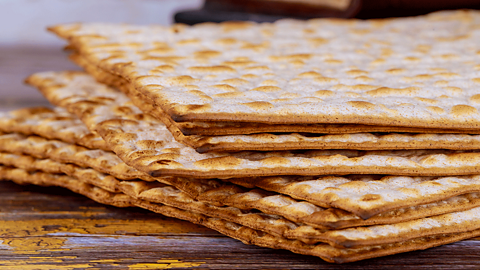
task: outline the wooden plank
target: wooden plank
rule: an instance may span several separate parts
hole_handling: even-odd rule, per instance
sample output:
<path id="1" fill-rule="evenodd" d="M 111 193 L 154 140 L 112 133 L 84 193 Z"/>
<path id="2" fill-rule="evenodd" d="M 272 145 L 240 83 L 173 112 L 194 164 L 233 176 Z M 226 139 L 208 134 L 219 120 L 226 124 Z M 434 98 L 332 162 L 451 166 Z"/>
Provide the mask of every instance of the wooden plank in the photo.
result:
<path id="1" fill-rule="evenodd" d="M 170 218 L 165 217 L 141 209 L 129 208 L 122 209 L 98 204 L 84 197 L 60 188 L 50 188 L 31 186 L 22 186 L 9 182 L 0 182 L 0 269 L 52 269 L 85 268 L 90 267 L 106 269 L 190 268 L 229 269 L 420 269 L 449 269 L 453 268 L 472 269 L 480 269 L 480 241 L 474 240 L 464 241 L 424 251 L 413 252 L 342 265 L 332 265 L 314 257 L 298 255 L 284 250 L 274 250 L 247 245 L 206 228 Z"/>

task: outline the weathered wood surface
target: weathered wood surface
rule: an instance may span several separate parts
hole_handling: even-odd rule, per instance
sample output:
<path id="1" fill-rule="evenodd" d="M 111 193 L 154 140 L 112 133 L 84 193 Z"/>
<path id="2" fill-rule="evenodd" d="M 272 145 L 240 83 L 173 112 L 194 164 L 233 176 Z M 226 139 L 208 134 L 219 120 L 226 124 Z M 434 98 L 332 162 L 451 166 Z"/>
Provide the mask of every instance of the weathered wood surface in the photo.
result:
<path id="1" fill-rule="evenodd" d="M 391 256 L 342 265 L 332 265 L 314 257 L 298 255 L 287 251 L 269 249 L 245 245 L 209 229 L 186 222 L 164 217 L 141 209 L 131 208 L 122 209 L 98 204 L 85 197 L 60 188 L 29 186 L 22 186 L 9 182 L 0 182 L 0 269 L 70 269 L 74 268 L 131 269 L 167 268 L 240 269 L 396 269 L 450 269 L 455 268 L 476 269 L 480 268 L 480 242 L 475 240 L 465 241 L 432 249 Z"/>
<path id="2" fill-rule="evenodd" d="M 203 227 L 161 216 L 144 210 L 131 208 L 123 209 L 101 205 L 64 189 L 17 185 L 13 183 L 0 181 L 0 269 L 161 269 L 176 268 L 211 269 L 411 269 L 480 269 L 480 241 L 474 240 L 464 241 L 424 251 L 413 252 L 342 265 L 332 265 L 314 257 L 298 255 L 284 250 L 274 250 L 246 245 Z M 66 59 L 66 55 L 57 48 L 0 48 L 0 110 L 7 110 L 26 106 L 45 105 L 47 101 L 35 94 L 21 95 L 22 91 L 34 91 L 22 86 L 21 82 L 29 73 L 46 70 L 59 70 L 73 67 Z"/>

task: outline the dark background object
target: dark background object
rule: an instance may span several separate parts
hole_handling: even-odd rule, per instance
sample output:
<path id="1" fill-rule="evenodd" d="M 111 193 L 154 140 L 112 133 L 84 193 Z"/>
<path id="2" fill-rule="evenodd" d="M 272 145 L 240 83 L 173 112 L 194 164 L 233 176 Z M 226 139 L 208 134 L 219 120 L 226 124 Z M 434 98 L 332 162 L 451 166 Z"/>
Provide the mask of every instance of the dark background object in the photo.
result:
<path id="1" fill-rule="evenodd" d="M 260 22 L 271 22 L 283 18 L 305 19 L 327 17 L 350 18 L 358 18 L 363 19 L 396 17 L 413 16 L 425 14 L 439 10 L 467 8 L 470 9 L 480 9 L 480 0 L 387 0 L 340 0 L 336 2 L 341 4 L 335 4 L 335 1 L 323 0 L 212 0 L 206 0 L 202 9 L 184 11 L 180 12 L 175 15 L 175 22 L 188 24 L 191 25 L 203 22 L 219 22 L 231 20 L 246 20 Z"/>

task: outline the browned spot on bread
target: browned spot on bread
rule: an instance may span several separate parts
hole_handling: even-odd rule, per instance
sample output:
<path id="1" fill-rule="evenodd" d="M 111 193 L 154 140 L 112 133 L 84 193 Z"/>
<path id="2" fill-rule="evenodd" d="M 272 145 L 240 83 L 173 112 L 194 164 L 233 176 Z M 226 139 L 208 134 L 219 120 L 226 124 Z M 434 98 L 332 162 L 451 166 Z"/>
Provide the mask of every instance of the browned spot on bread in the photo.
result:
<path id="1" fill-rule="evenodd" d="M 441 114 L 445 113 L 445 110 L 439 107 L 435 106 L 428 106 L 427 109 L 428 110 L 436 114 Z"/>
<path id="2" fill-rule="evenodd" d="M 198 39 L 182 39 L 184 40 L 177 41 L 176 44 L 179 45 L 183 45 L 196 44 L 200 42 L 200 40 Z"/>
<path id="3" fill-rule="evenodd" d="M 216 43 L 223 45 L 232 45 L 238 42 L 238 40 L 233 38 L 224 38 L 216 40 Z"/>
<path id="4" fill-rule="evenodd" d="M 474 95 L 469 98 L 470 102 L 474 103 L 478 103 L 476 104 L 480 103 L 480 94 L 475 94 L 477 95 Z"/>
<path id="5" fill-rule="evenodd" d="M 140 158 L 148 157 L 153 156 L 157 154 L 157 151 L 155 150 L 141 150 L 133 152 L 128 155 L 128 158 L 134 160 Z"/>
<path id="6" fill-rule="evenodd" d="M 355 79 L 361 81 L 366 82 L 370 82 L 374 81 L 374 79 L 367 76 L 357 76 L 359 77 L 355 77 Z"/>
<path id="7" fill-rule="evenodd" d="M 212 98 L 203 92 L 198 90 L 191 90 L 187 92 L 194 95 L 195 95 L 199 97 L 203 100 L 208 101 L 213 101 L 213 98 Z"/>
<path id="8" fill-rule="evenodd" d="M 230 92 L 234 92 L 239 90 L 238 89 L 228 84 L 216 84 L 218 85 L 213 85 L 212 87 L 222 90 Z"/>
<path id="9" fill-rule="evenodd" d="M 240 86 L 246 84 L 250 83 L 249 82 L 249 81 L 243 79 L 237 78 L 233 78 L 231 79 L 227 79 L 220 82 L 235 86 Z"/>
<path id="10" fill-rule="evenodd" d="M 471 106 L 467 105 L 457 105 L 453 106 L 450 112 L 450 114 L 456 117 L 473 115 L 478 113 L 477 109 Z"/>
<path id="11" fill-rule="evenodd" d="M 184 87 L 189 90 L 198 90 L 201 88 L 197 85 L 185 85 Z"/>
<path id="12" fill-rule="evenodd" d="M 315 82 L 324 84 L 329 83 L 337 82 L 338 80 L 334 78 L 324 77 L 316 77 L 313 79 L 314 81 Z"/>
<path id="13" fill-rule="evenodd" d="M 193 72 L 204 73 L 232 73 L 236 72 L 236 70 L 228 66 L 225 66 L 219 65 L 217 66 L 201 66 L 189 67 L 188 69 Z"/>
<path id="14" fill-rule="evenodd" d="M 242 103 L 242 104 L 247 106 L 255 110 L 259 110 L 270 109 L 274 107 L 275 106 L 268 102 L 256 101 L 257 102 Z"/>
<path id="15" fill-rule="evenodd" d="M 164 144 L 165 146 L 165 141 L 147 140 L 140 140 L 142 141 L 137 141 L 136 144 L 139 148 L 144 149 L 154 149 L 161 148 Z"/>
<path id="16" fill-rule="evenodd" d="M 362 70 L 354 69 L 352 70 L 350 70 L 346 72 L 348 75 L 355 76 L 359 76 L 366 75 L 369 73 L 367 72 Z"/>
<path id="17" fill-rule="evenodd" d="M 177 76 L 168 78 L 167 81 L 169 83 L 172 85 L 180 86 L 184 86 L 190 84 L 191 84 L 197 80 L 193 78 L 193 77 L 185 75 L 183 76 Z"/>
<path id="18" fill-rule="evenodd" d="M 246 75 L 242 75 L 241 78 L 244 79 L 248 80 L 249 79 L 255 79 L 259 77 L 258 75 L 252 74 L 244 74 Z"/>
<path id="19" fill-rule="evenodd" d="M 415 49 L 415 51 L 423 53 L 426 53 L 430 51 L 431 50 L 431 46 L 430 45 L 426 45 L 422 44 L 420 45 L 418 45 Z"/>
<path id="20" fill-rule="evenodd" d="M 438 103 L 438 101 L 434 99 L 424 98 L 419 97 L 415 97 L 414 99 L 425 103 L 431 104 L 433 105 Z"/>
<path id="21" fill-rule="evenodd" d="M 233 61 L 226 61 L 222 63 L 223 65 L 230 66 L 235 68 L 239 68 L 255 64 L 256 62 L 249 60 L 237 60 Z"/>
<path id="22" fill-rule="evenodd" d="M 377 89 L 366 92 L 367 95 L 378 97 L 385 96 L 389 96 L 400 95 L 398 96 L 413 95 L 418 94 L 421 89 L 417 87 L 397 88 L 382 87 Z"/>
<path id="23" fill-rule="evenodd" d="M 223 169 L 234 168 L 242 163 L 241 159 L 231 156 L 225 156 L 227 157 L 222 157 L 206 159 L 198 161 L 195 162 L 194 165 L 205 169 L 209 169 L 216 170 Z"/>
<path id="24" fill-rule="evenodd" d="M 258 66 L 246 67 L 245 70 L 247 71 L 251 71 L 249 72 L 254 71 L 252 72 L 259 71 L 271 71 L 269 67 L 267 66 L 261 65 L 263 66 Z"/>
<path id="25" fill-rule="evenodd" d="M 454 95 L 458 95 L 463 93 L 463 89 L 459 87 L 444 87 L 445 91 L 446 89 L 450 94 Z"/>
<path id="26" fill-rule="evenodd" d="M 334 59 L 327 59 L 323 61 L 328 64 L 340 64 L 344 62 L 342 60 Z"/>
<path id="27" fill-rule="evenodd" d="M 442 37 L 436 38 L 437 41 L 444 42 L 451 42 L 458 41 L 460 40 L 469 38 L 471 36 L 468 34 L 464 35 L 462 35 L 451 37 Z"/>
<path id="28" fill-rule="evenodd" d="M 449 82 L 445 80 L 438 80 L 440 81 L 436 81 L 434 84 L 434 86 L 438 86 L 443 87 L 448 86 Z"/>
<path id="29" fill-rule="evenodd" d="M 451 72 L 443 72 L 436 74 L 436 76 L 446 78 L 451 78 L 460 76 L 459 74 Z"/>
<path id="30" fill-rule="evenodd" d="M 220 23 L 224 32 L 229 32 L 239 30 L 243 30 L 248 28 L 254 25 L 254 23 L 245 21 L 228 21 Z"/>
<path id="31" fill-rule="evenodd" d="M 278 82 L 275 80 L 264 80 L 264 81 L 260 83 L 263 86 L 273 86 L 278 85 Z"/>
<path id="32" fill-rule="evenodd" d="M 149 168 L 152 168 L 153 171 L 158 169 L 168 167 L 169 169 L 185 167 L 180 163 L 172 160 L 164 159 L 157 159 L 157 157 L 150 157 L 147 159 L 142 159 L 143 163 L 148 163 Z M 154 172 L 153 175 L 156 175 Z"/>
<path id="33" fill-rule="evenodd" d="M 363 101 L 350 101 L 346 103 L 356 108 L 359 109 L 367 110 L 371 110 L 375 109 L 376 106 L 373 104 L 369 102 Z"/>
<path id="34" fill-rule="evenodd" d="M 324 38 L 318 37 L 314 37 L 316 38 L 310 38 L 306 40 L 313 46 L 317 47 L 322 45 L 328 42 L 329 40 Z"/>
<path id="35" fill-rule="evenodd" d="M 291 161 L 285 158 L 281 157 L 270 157 L 261 160 L 262 164 L 269 166 L 282 165 L 288 165 L 292 162 Z"/>
<path id="36" fill-rule="evenodd" d="M 144 57 L 144 60 L 154 60 L 167 64 L 173 65 L 177 65 L 177 61 L 178 61 L 184 58 L 185 57 L 169 55 L 171 56 L 152 56 Z"/>
<path id="37" fill-rule="evenodd" d="M 298 74 L 298 76 L 296 77 L 303 78 L 312 78 L 321 77 L 323 76 L 319 73 L 314 71 L 307 71 L 309 72 L 305 72 Z"/>
<path id="38" fill-rule="evenodd" d="M 211 107 L 211 105 L 209 104 L 192 104 L 190 105 L 184 105 L 185 110 L 188 112 L 203 112 L 208 111 Z"/>
<path id="39" fill-rule="evenodd" d="M 347 91 L 355 91 L 359 92 L 362 91 L 366 91 L 375 89 L 379 89 L 379 86 L 363 84 L 351 85 L 347 85 L 339 84 L 331 87 L 332 90 Z"/>
<path id="40" fill-rule="evenodd" d="M 420 61 L 420 58 L 416 57 L 408 56 L 410 57 L 404 57 L 404 60 L 407 61 L 416 62 Z"/>
<path id="41" fill-rule="evenodd" d="M 475 83 L 479 83 L 480 85 L 480 78 L 474 78 L 471 80 Z"/>
<path id="42" fill-rule="evenodd" d="M 220 56 L 222 52 L 210 50 L 205 50 L 203 51 L 198 51 L 194 52 L 194 57 L 199 58 L 203 58 L 208 59 Z"/>
<path id="43" fill-rule="evenodd" d="M 318 97 L 326 97 L 333 96 L 335 93 L 333 91 L 327 90 L 319 90 L 314 93 L 314 95 Z"/>
<path id="44" fill-rule="evenodd" d="M 244 45 L 240 48 L 243 49 L 257 51 L 262 51 L 267 49 L 271 46 L 270 45 L 268 42 L 264 42 L 259 44 L 256 44 L 248 42 L 244 42 Z"/>
<path id="45" fill-rule="evenodd" d="M 239 92 L 234 91 L 236 92 L 231 92 L 221 93 L 213 95 L 213 97 L 228 98 L 242 97 L 245 96 L 245 93 L 238 91 Z"/>
<path id="46" fill-rule="evenodd" d="M 367 195 L 363 195 L 360 200 L 365 202 L 381 200 L 382 199 L 381 195 L 377 194 L 365 194 Z"/>
<path id="47" fill-rule="evenodd" d="M 161 65 L 159 66 L 154 68 L 150 70 L 150 72 L 151 74 L 160 73 L 172 72 L 176 70 L 175 69 L 173 66 L 169 65 Z"/>
<path id="48" fill-rule="evenodd" d="M 259 86 L 261 87 L 257 87 L 250 90 L 251 91 L 270 92 L 276 92 L 282 90 L 280 87 L 274 86 Z"/>
<path id="49" fill-rule="evenodd" d="M 132 114 L 134 113 L 131 107 L 123 106 L 115 106 L 113 109 L 114 112 L 124 114 Z"/>
<path id="50" fill-rule="evenodd" d="M 384 72 L 386 72 L 390 74 L 394 74 L 393 75 L 404 73 L 406 70 L 402 68 L 391 68 L 393 69 L 389 69 Z"/>

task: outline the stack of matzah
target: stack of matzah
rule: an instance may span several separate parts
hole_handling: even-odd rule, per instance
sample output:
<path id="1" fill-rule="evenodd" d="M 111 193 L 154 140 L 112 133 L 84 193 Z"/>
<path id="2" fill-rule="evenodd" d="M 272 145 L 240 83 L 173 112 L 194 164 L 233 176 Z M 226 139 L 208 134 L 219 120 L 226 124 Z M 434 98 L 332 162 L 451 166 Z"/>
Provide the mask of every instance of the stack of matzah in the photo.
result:
<path id="1" fill-rule="evenodd" d="M 37 87 L 57 109 L 24 109 L 2 115 L 0 122 L 1 177 L 23 183 L 64 186 L 101 202 L 121 206 L 137 206 L 207 226 L 246 243 L 318 256 L 330 262 L 347 262 L 431 247 L 480 235 L 480 134 L 480 60 L 480 11 L 449 11 L 420 17 L 369 21 L 326 19 L 303 21 L 286 20 L 262 24 L 232 22 L 191 26 L 175 25 L 170 27 L 97 24 L 76 24 L 55 26 L 51 30 L 68 41 L 72 59 L 87 72 L 48 72 L 31 75 L 26 81 Z"/>

